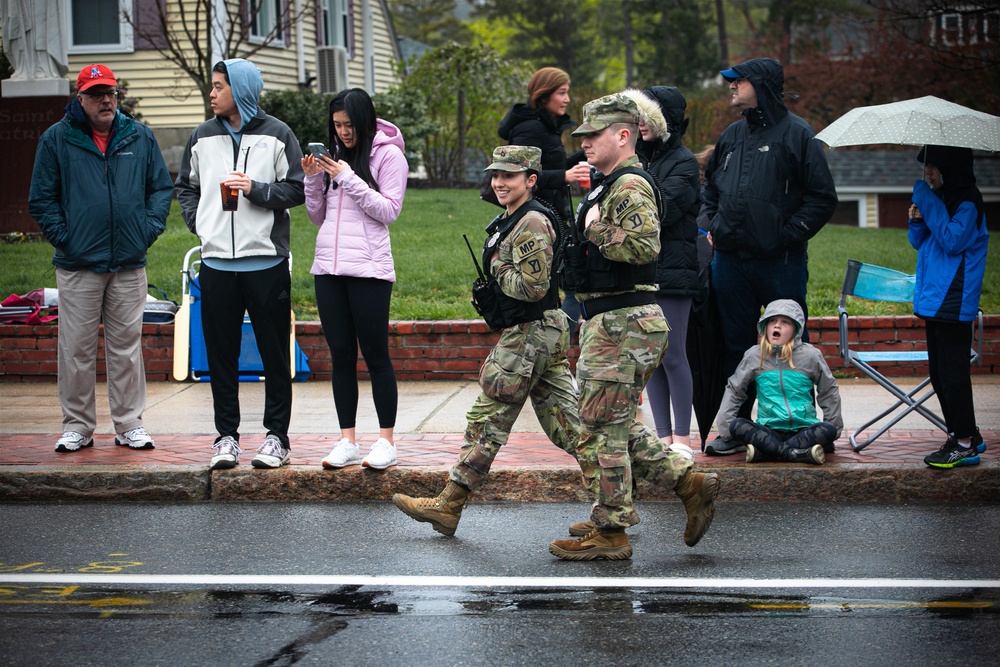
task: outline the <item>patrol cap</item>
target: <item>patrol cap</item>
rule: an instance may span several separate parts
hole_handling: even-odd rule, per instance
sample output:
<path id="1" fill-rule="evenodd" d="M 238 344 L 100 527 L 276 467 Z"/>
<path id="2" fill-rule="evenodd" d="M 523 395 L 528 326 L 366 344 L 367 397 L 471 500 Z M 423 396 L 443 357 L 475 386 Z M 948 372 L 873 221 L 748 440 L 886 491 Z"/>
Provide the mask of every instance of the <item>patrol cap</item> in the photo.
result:
<path id="1" fill-rule="evenodd" d="M 579 135 L 597 132 L 615 123 L 622 123 L 639 124 L 639 110 L 633 99 L 621 93 L 616 93 L 588 102 L 583 109 L 583 123 L 573 131 L 571 135 Z"/>
<path id="2" fill-rule="evenodd" d="M 507 145 L 494 148 L 492 156 L 492 161 L 483 171 L 498 170 L 512 172 L 521 172 L 529 170 L 541 171 L 540 161 L 542 153 L 540 148 L 532 146 Z"/>

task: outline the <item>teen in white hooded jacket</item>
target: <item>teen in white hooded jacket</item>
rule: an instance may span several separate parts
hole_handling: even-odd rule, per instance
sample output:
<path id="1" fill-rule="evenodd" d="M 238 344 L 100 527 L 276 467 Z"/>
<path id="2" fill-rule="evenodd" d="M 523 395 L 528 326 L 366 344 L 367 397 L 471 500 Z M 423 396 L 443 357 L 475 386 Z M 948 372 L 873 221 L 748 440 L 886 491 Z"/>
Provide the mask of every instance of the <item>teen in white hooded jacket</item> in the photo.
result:
<path id="1" fill-rule="evenodd" d="M 185 223 L 201 240 L 201 269 L 197 280 L 201 290 L 201 310 L 218 438 L 213 446 L 212 470 L 237 467 L 240 453 L 239 359 L 244 313 L 249 314 L 265 374 L 264 426 L 268 431 L 251 464 L 257 468 L 277 468 L 288 463 L 290 455 L 289 429 L 292 401 L 290 353 L 291 288 L 289 266 L 289 208 L 303 203 L 301 152 L 296 136 L 285 123 L 267 114 L 257 105 L 264 81 L 259 69 L 247 59 L 228 59 L 214 65 L 211 104 L 216 116 L 195 128 L 185 148 L 175 188 Z M 229 189 L 239 191 L 236 211 L 223 211 L 219 177 Z"/>
<path id="2" fill-rule="evenodd" d="M 332 358 L 332 389 L 342 437 L 321 464 L 327 469 L 359 464 L 380 470 L 397 463 L 393 436 L 398 397 L 396 381 L 388 346 L 389 306 L 395 275 L 388 227 L 401 212 L 408 170 L 401 131 L 391 123 L 377 118 L 370 96 L 362 89 L 349 89 L 334 96 L 329 108 L 329 144 L 334 158 L 306 156 L 302 161 L 307 211 L 311 221 L 320 227 L 313 266 L 318 311 Z M 358 398 L 357 360 L 359 343 L 371 380 L 380 433 L 367 456 L 362 461 L 356 437 L 356 418 Z"/>

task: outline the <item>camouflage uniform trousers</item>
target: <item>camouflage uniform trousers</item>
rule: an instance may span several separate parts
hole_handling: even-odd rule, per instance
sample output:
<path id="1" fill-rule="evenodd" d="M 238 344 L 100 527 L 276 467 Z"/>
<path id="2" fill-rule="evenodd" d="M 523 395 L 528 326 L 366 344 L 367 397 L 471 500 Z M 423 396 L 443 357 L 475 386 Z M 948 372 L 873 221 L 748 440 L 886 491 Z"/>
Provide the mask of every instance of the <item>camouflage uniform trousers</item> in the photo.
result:
<path id="1" fill-rule="evenodd" d="M 569 344 L 568 319 L 560 309 L 545 311 L 543 320 L 520 324 L 504 329 L 498 342 L 481 367 L 479 382 L 483 391 L 466 415 L 468 423 L 459 461 L 450 471 L 450 479 L 474 492 L 484 481 L 499 450 L 507 442 L 515 420 L 529 397 L 542 428 L 554 445 L 575 456 L 580 427 L 577 406 L 578 395 L 567 357 Z"/>
<path id="2" fill-rule="evenodd" d="M 651 429 L 636 419 L 639 397 L 666 349 L 668 329 L 660 307 L 654 304 L 608 311 L 586 321 L 581 330 L 581 356 L 577 366 L 582 428 L 577 454 L 588 489 L 596 499 L 590 518 L 599 528 L 616 529 L 625 528 L 638 522 L 633 500 L 633 476 L 672 491 L 680 478 L 694 465 L 688 458 L 669 450 Z"/>

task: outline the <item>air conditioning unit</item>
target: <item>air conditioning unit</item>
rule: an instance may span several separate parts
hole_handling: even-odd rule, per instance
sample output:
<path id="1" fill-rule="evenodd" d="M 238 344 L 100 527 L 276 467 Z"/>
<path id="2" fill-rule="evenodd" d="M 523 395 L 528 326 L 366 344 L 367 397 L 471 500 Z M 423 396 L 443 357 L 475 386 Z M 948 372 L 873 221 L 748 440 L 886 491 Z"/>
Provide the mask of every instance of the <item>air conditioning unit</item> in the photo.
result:
<path id="1" fill-rule="evenodd" d="M 319 94 L 335 94 L 349 87 L 348 74 L 348 63 L 347 50 L 340 46 L 325 46 L 317 48 L 317 70 L 318 90 Z"/>

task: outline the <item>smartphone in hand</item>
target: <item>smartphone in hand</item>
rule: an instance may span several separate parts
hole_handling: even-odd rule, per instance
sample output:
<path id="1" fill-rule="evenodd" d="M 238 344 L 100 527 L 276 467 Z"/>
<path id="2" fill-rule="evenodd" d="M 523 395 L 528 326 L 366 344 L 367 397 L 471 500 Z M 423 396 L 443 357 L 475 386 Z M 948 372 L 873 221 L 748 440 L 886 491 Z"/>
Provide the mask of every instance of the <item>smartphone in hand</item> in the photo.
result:
<path id="1" fill-rule="evenodd" d="M 308 147 L 314 158 L 318 159 L 321 154 L 332 160 L 334 159 L 323 143 L 309 143 Z"/>

